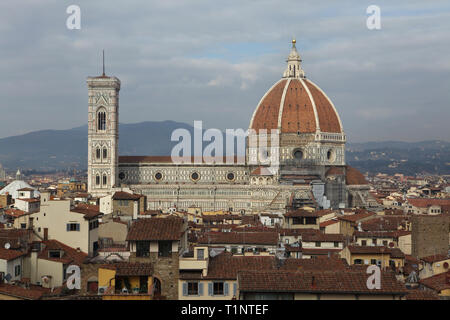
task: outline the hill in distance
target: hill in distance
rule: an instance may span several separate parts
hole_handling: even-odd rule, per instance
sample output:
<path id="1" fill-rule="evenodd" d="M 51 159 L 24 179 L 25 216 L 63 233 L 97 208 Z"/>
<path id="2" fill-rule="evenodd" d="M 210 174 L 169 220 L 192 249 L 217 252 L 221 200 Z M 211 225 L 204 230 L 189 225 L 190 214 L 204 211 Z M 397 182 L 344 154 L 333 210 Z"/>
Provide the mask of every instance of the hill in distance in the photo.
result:
<path id="1" fill-rule="evenodd" d="M 69 170 L 75 168 L 81 170 L 87 169 L 87 125 L 65 130 L 44 130 L 31 132 L 26 134 L 8 137 L 0 139 L 0 163 L 9 171 L 15 171 L 19 168 L 23 171 L 31 170 L 39 172 L 48 172 L 58 170 Z M 347 163 L 359 169 L 363 172 L 378 173 L 402 173 L 413 176 L 417 173 L 444 174 L 450 174 L 450 142 L 436 140 L 410 143 L 394 141 L 358 143 L 347 143 Z M 172 148 L 179 142 L 171 140 L 171 135 L 174 130 L 180 128 L 187 129 L 193 136 L 193 127 L 189 124 L 172 121 L 148 122 L 119 125 L 119 155 L 170 155 Z M 210 142 L 203 142 L 204 148 Z"/>

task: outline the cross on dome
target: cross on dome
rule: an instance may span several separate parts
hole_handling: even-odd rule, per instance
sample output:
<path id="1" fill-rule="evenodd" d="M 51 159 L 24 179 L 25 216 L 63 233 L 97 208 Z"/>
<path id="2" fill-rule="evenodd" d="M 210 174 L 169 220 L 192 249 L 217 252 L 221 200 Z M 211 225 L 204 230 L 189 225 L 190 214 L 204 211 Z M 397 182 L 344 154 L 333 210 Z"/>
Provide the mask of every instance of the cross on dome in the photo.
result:
<path id="1" fill-rule="evenodd" d="M 303 70 L 301 67 L 301 63 L 302 61 L 300 55 L 297 50 L 296 47 L 296 41 L 294 38 L 292 41 L 292 47 L 289 55 L 287 61 L 286 59 L 287 64 L 288 64 L 286 69 L 283 74 L 283 78 L 305 78 L 305 75 Z"/>

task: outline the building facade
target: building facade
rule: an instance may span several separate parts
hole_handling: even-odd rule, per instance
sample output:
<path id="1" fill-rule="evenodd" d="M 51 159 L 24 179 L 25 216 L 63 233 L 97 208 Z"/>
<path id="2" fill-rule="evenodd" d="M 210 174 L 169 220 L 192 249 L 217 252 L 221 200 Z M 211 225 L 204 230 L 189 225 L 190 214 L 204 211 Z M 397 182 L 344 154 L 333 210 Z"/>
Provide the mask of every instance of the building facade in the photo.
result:
<path id="1" fill-rule="evenodd" d="M 368 185 L 360 172 L 357 180 L 353 178 L 355 170 L 345 165 L 345 147 L 346 137 L 341 120 L 333 103 L 320 88 L 306 77 L 301 65 L 301 59 L 293 39 L 292 48 L 287 60 L 287 67 L 281 79 L 274 84 L 261 99 L 250 120 L 245 157 L 212 161 L 175 161 L 169 156 L 118 156 L 118 132 L 120 79 L 104 75 L 88 78 L 89 102 L 88 191 L 97 196 L 105 196 L 121 190 L 128 190 L 148 196 L 147 209 L 167 209 L 173 207 L 184 209 L 194 206 L 207 211 L 224 210 L 253 213 L 264 211 L 283 211 L 287 205 L 313 204 L 319 208 L 343 208 L 356 202 L 360 207 L 368 205 Z"/>

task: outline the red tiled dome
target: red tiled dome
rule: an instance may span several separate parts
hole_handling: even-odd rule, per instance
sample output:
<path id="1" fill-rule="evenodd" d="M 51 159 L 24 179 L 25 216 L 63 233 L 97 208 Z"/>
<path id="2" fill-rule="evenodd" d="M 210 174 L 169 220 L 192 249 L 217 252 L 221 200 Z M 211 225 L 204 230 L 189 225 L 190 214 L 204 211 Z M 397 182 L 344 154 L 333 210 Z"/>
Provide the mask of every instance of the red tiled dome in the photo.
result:
<path id="1" fill-rule="evenodd" d="M 318 86 L 308 79 L 300 77 L 284 78 L 279 81 L 263 96 L 254 113 L 249 128 L 258 131 L 262 129 L 267 129 L 269 134 L 271 129 L 279 129 L 281 133 L 314 133 L 317 131 L 331 133 L 343 133 L 342 125 L 338 114 L 330 99 L 326 95 Z"/>

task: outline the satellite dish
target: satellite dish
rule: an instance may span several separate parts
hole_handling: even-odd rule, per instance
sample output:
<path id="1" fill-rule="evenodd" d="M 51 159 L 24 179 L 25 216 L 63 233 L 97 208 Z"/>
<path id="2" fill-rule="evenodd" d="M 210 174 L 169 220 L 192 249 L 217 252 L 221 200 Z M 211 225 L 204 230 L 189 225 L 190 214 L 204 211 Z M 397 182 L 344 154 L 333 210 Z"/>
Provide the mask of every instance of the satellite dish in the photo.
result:
<path id="1" fill-rule="evenodd" d="M 8 243 L 5 243 L 4 248 L 8 250 L 8 248 L 9 250 L 11 246 L 10 243 L 6 242 Z"/>

